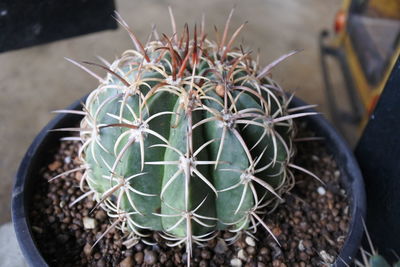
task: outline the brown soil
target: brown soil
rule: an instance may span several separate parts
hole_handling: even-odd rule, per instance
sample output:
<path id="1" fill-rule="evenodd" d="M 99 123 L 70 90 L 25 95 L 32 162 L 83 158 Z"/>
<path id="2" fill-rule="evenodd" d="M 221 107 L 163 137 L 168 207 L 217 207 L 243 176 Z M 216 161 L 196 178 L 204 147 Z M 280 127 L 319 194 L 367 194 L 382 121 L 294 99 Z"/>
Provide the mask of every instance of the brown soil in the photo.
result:
<path id="1" fill-rule="evenodd" d="M 323 145 L 323 141 L 299 142 L 296 163 L 315 173 L 324 181 L 324 186 L 309 176 L 299 172 L 295 172 L 297 184 L 290 194 L 284 196 L 285 202 L 264 220 L 281 243 L 280 247 L 261 227 L 255 235 L 256 240 L 252 237 L 244 237 L 229 247 L 222 238 L 216 238 L 203 248 L 194 248 L 191 266 L 322 266 L 333 262 L 344 242 L 347 233 L 349 220 L 349 210 L 345 193 L 339 183 L 340 173 L 336 164 Z M 48 166 L 43 167 L 30 212 L 30 220 L 36 241 L 42 254 L 50 266 L 186 266 L 187 256 L 183 248 L 169 248 L 161 241 L 156 245 L 151 246 L 140 242 L 131 249 L 127 249 L 123 244 L 122 234 L 117 230 L 111 230 L 91 251 L 91 246 L 109 226 L 109 220 L 101 208 L 90 213 L 95 204 L 94 200 L 86 198 L 77 205 L 70 207 L 68 205 L 82 194 L 78 187 L 82 173 L 77 172 L 55 180 L 49 183 L 49 179 L 62 172 L 79 166 L 77 155 L 78 145 L 71 142 L 63 142 Z M 83 221 L 91 217 L 95 224 L 95 229 L 85 229 Z M 227 237 L 231 233 L 221 232 L 220 237 Z M 154 239 L 161 240 L 155 232 Z"/>

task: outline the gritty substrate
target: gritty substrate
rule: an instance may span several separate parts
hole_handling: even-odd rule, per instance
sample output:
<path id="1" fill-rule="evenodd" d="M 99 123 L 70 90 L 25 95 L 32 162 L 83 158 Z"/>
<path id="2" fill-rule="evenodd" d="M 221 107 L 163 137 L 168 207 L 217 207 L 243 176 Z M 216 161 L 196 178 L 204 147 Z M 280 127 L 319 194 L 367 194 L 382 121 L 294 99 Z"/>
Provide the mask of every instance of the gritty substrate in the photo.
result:
<path id="1" fill-rule="evenodd" d="M 295 172 L 297 184 L 290 194 L 284 195 L 285 203 L 280 205 L 265 221 L 280 242 L 280 246 L 260 227 L 255 236 L 258 240 L 251 237 L 244 237 L 229 247 L 221 238 L 215 238 L 204 248 L 194 248 L 192 262 L 192 266 L 305 266 L 322 266 L 333 262 L 343 244 L 348 230 L 349 216 L 348 205 L 344 191 L 339 184 L 340 173 L 335 162 L 325 149 L 321 140 L 311 142 L 299 142 L 296 163 L 317 174 L 327 184 L 323 186 L 310 176 Z M 69 208 L 69 204 L 81 195 L 78 185 L 82 172 L 76 172 L 48 183 L 50 178 L 62 172 L 78 167 L 77 151 L 78 145 L 71 142 L 62 142 L 49 164 L 42 169 L 30 213 L 30 219 L 35 239 L 42 254 L 50 266 L 143 266 L 185 266 L 187 258 L 184 247 L 168 248 L 155 232 L 152 236 L 160 242 L 152 247 L 141 242 L 128 250 L 123 244 L 122 234 L 117 230 L 111 230 L 91 251 L 91 247 L 110 224 L 105 212 L 100 209 L 90 213 L 95 204 L 91 199 L 86 199 Z M 221 233 L 220 237 L 229 237 L 229 233 Z M 89 226 L 95 229 L 85 229 Z"/>

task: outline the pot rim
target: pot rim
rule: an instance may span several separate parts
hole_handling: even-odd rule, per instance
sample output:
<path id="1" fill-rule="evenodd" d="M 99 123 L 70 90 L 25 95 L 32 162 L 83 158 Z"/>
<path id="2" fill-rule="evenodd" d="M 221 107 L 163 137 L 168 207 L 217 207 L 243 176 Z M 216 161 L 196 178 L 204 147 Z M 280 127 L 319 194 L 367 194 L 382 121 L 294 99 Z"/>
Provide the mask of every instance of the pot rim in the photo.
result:
<path id="1" fill-rule="evenodd" d="M 325 138 L 328 150 L 333 156 L 341 172 L 340 181 L 345 188 L 349 204 L 350 212 L 349 230 L 344 243 L 333 265 L 336 267 L 344 267 L 348 266 L 358 254 L 364 232 L 363 222 L 366 217 L 366 195 L 363 177 L 357 161 L 347 142 L 338 131 L 320 114 L 312 116 L 306 118 L 313 130 Z M 307 103 L 294 96 L 292 103 L 295 106 L 303 106 Z M 302 111 L 305 112 L 316 112 L 311 108 Z"/>

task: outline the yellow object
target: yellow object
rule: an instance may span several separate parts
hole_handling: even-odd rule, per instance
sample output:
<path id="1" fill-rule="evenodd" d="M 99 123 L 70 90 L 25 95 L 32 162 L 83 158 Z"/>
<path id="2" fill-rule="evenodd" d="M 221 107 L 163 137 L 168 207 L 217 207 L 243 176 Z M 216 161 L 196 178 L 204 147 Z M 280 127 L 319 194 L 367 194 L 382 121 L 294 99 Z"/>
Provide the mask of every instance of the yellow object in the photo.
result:
<path id="1" fill-rule="evenodd" d="M 369 83 L 365 73 L 362 67 L 361 63 L 351 36 L 347 26 L 344 29 L 337 33 L 330 43 L 331 47 L 344 52 L 346 60 L 353 83 L 359 97 L 364 110 L 361 121 L 359 124 L 359 133 L 361 133 L 367 122 L 379 98 L 395 63 L 400 54 L 400 42 L 397 40 L 396 46 L 389 58 L 383 72 L 379 77 L 379 81 L 373 84 Z M 340 12 L 345 12 L 347 24 L 349 20 L 349 16 L 357 16 L 372 20 L 378 20 L 393 21 L 400 20 L 400 0 L 366 0 L 361 3 L 356 3 L 350 0 L 343 0 Z M 351 8 L 356 4 L 360 4 L 362 12 L 358 13 L 354 13 L 350 12 Z M 370 39 L 366 38 L 367 42 Z"/>
<path id="2" fill-rule="evenodd" d="M 379 97 L 383 90 L 387 80 L 396 61 L 400 54 L 400 47 L 397 47 L 396 51 L 391 58 L 383 76 L 377 85 L 374 86 L 369 84 L 366 78 L 356 54 L 353 46 L 351 42 L 350 38 L 347 33 L 344 37 L 343 45 L 351 74 L 352 77 L 359 94 L 362 103 L 365 111 L 361 122 L 359 126 L 359 130 L 361 133 L 365 126 L 368 121 L 369 117 L 374 109 Z"/>
<path id="3" fill-rule="evenodd" d="M 368 4 L 368 11 L 371 15 L 375 15 L 379 17 L 381 17 L 393 19 L 400 19 L 400 1 L 396 0 L 370 0 Z"/>

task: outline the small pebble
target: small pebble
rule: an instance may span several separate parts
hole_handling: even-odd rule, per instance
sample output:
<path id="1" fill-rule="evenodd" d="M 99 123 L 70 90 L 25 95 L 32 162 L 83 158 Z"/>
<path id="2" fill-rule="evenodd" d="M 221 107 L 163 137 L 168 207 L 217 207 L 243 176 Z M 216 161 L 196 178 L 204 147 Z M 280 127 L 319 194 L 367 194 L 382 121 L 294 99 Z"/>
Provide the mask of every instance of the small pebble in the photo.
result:
<path id="1" fill-rule="evenodd" d="M 312 242 L 309 240 L 305 240 L 303 243 L 304 247 L 308 249 L 311 249 L 312 247 Z"/>
<path id="2" fill-rule="evenodd" d="M 79 172 L 79 171 L 75 173 L 75 179 L 79 182 L 80 182 L 83 176 L 82 172 Z"/>
<path id="3" fill-rule="evenodd" d="M 298 246 L 298 250 L 300 251 L 304 251 L 305 249 L 305 248 L 303 244 L 303 240 L 300 240 Z"/>
<path id="4" fill-rule="evenodd" d="M 240 250 L 239 250 L 237 255 L 239 259 L 246 261 L 247 260 L 247 256 L 246 252 L 242 249 Z"/>
<path id="5" fill-rule="evenodd" d="M 255 247 L 250 247 L 250 246 L 246 248 L 246 252 L 250 255 L 255 255 L 256 254 L 256 250 Z"/>
<path id="6" fill-rule="evenodd" d="M 161 253 L 159 256 L 159 262 L 162 264 L 164 264 L 168 259 L 166 254 L 165 253 Z"/>
<path id="7" fill-rule="evenodd" d="M 137 264 L 142 264 L 144 258 L 144 254 L 141 252 L 137 252 L 136 254 L 135 252 L 134 259 Z"/>
<path id="8" fill-rule="evenodd" d="M 187 252 L 183 253 L 181 258 L 183 263 L 186 263 L 187 261 L 187 253 L 185 253 Z"/>
<path id="9" fill-rule="evenodd" d="M 231 259 L 230 264 L 232 267 L 241 267 L 242 265 L 242 261 L 240 259 L 234 258 L 235 259 Z"/>
<path id="10" fill-rule="evenodd" d="M 313 161 L 318 162 L 320 160 L 318 156 L 314 155 L 312 155 L 311 158 Z"/>
<path id="11" fill-rule="evenodd" d="M 144 263 L 149 265 L 154 264 L 157 262 L 157 256 L 156 252 L 152 251 L 145 250 L 144 261 Z"/>
<path id="12" fill-rule="evenodd" d="M 85 207 L 90 210 L 92 210 L 95 205 L 94 201 L 89 200 L 85 203 Z"/>
<path id="13" fill-rule="evenodd" d="M 35 226 L 32 226 L 32 228 L 35 232 L 39 234 L 43 233 L 43 229 L 39 227 Z"/>
<path id="14" fill-rule="evenodd" d="M 96 267 L 105 267 L 106 265 L 105 261 L 103 260 L 105 259 L 99 259 L 101 260 L 97 261 L 97 263 Z"/>
<path id="15" fill-rule="evenodd" d="M 349 214 L 349 206 L 346 206 L 344 209 L 344 214 L 347 215 Z"/>
<path id="16" fill-rule="evenodd" d="M 318 194 L 322 196 L 326 194 L 326 189 L 324 187 L 320 186 L 317 188 L 317 190 Z"/>
<path id="17" fill-rule="evenodd" d="M 342 236 L 344 235 L 340 236 L 335 240 L 340 243 L 345 241 L 346 237 L 347 236 Z"/>
<path id="18" fill-rule="evenodd" d="M 215 247 L 214 248 L 214 252 L 218 254 L 222 254 L 228 250 L 227 244 L 226 243 L 223 239 L 219 239 Z"/>
<path id="19" fill-rule="evenodd" d="M 277 237 L 281 235 L 282 231 L 280 227 L 275 227 L 272 229 L 272 233 L 273 233 L 275 237 Z"/>
<path id="20" fill-rule="evenodd" d="M 138 251 L 142 251 L 144 247 L 143 243 L 140 242 L 136 244 L 134 248 Z"/>
<path id="21" fill-rule="evenodd" d="M 211 252 L 207 250 L 203 249 L 201 252 L 201 257 L 204 259 L 211 259 Z"/>
<path id="22" fill-rule="evenodd" d="M 282 252 L 281 246 L 280 248 L 279 245 L 276 244 L 276 242 L 271 242 L 270 241 L 269 246 L 273 249 L 271 255 L 273 259 L 276 259 L 281 257 L 283 253 Z"/>
<path id="23" fill-rule="evenodd" d="M 269 249 L 265 247 L 262 247 L 260 250 L 260 254 L 263 255 L 265 255 L 269 254 Z"/>
<path id="24" fill-rule="evenodd" d="M 68 156 L 64 158 L 64 163 L 67 164 L 71 163 L 71 158 L 72 157 Z"/>
<path id="25" fill-rule="evenodd" d="M 92 254 L 92 246 L 88 243 L 86 243 L 83 249 L 84 254 L 88 257 L 89 256 Z"/>
<path id="26" fill-rule="evenodd" d="M 88 217 L 84 217 L 83 220 L 83 224 L 85 229 L 95 229 L 96 227 L 96 220 L 92 218 Z"/>
<path id="27" fill-rule="evenodd" d="M 347 232 L 348 227 L 348 223 L 346 223 L 346 222 L 342 220 L 341 222 L 340 220 L 339 226 L 340 230 L 344 232 Z"/>
<path id="28" fill-rule="evenodd" d="M 308 261 L 308 257 L 309 258 L 307 254 L 303 252 L 302 252 L 300 253 L 299 254 L 299 258 L 303 261 Z"/>
<path id="29" fill-rule="evenodd" d="M 96 219 L 100 221 L 100 222 L 105 220 L 107 217 L 107 215 L 105 211 L 101 209 L 97 211 L 96 210 L 95 217 Z"/>
<path id="30" fill-rule="evenodd" d="M 329 254 L 324 250 L 321 250 L 319 253 L 322 259 L 325 263 L 333 263 L 335 258 L 333 258 L 335 257 Z"/>
<path id="31" fill-rule="evenodd" d="M 48 219 L 49 223 L 54 223 L 56 219 L 55 218 L 54 216 L 49 216 Z"/>
<path id="32" fill-rule="evenodd" d="M 181 262 L 181 254 L 179 253 L 175 253 L 174 255 L 174 259 L 176 264 L 180 264 Z"/>
<path id="33" fill-rule="evenodd" d="M 124 260 L 121 261 L 119 267 L 129 267 L 133 266 L 133 260 L 131 256 L 127 256 Z"/>
<path id="34" fill-rule="evenodd" d="M 246 244 L 253 247 L 256 245 L 254 239 L 252 237 L 248 236 L 245 238 L 245 240 Z"/>
<path id="35" fill-rule="evenodd" d="M 48 167 L 50 171 L 54 171 L 61 167 L 62 165 L 63 164 L 59 161 L 54 161 L 54 162 L 48 165 Z"/>

